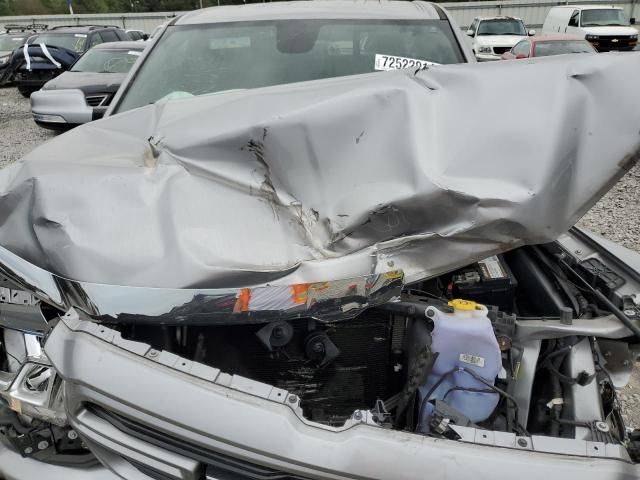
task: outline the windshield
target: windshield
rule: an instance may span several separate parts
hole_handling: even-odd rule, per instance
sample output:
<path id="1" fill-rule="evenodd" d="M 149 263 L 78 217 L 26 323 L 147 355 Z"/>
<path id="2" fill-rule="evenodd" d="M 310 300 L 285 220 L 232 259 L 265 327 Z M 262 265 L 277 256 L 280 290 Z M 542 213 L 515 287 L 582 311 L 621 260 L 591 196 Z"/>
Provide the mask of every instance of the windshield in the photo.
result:
<path id="1" fill-rule="evenodd" d="M 431 62 L 442 64 L 457 63 L 465 61 L 447 20 L 412 21 L 389 21 L 287 20 L 187 26 L 170 26 L 139 70 L 116 110 L 122 111 L 152 103 L 168 95 L 177 96 L 205 94 L 235 89 L 244 89 L 333 77 L 366 73 L 392 66 L 391 56 L 402 57 L 398 65 L 406 67 Z M 388 65 L 382 66 L 376 63 L 376 55 L 379 61 L 384 56 Z"/>
<path id="2" fill-rule="evenodd" d="M 22 45 L 26 41 L 26 36 L 18 36 L 4 35 L 0 35 L 0 51 L 12 51 Z"/>
<path id="3" fill-rule="evenodd" d="M 496 19 L 494 20 L 485 20 L 480 22 L 477 34 L 480 35 L 513 35 L 526 36 L 527 34 L 524 24 L 521 20 L 511 19 Z"/>
<path id="4" fill-rule="evenodd" d="M 586 27 L 591 26 L 626 26 L 630 25 L 624 13 L 621 9 L 591 9 L 582 11 L 582 26 Z"/>
<path id="5" fill-rule="evenodd" d="M 591 44 L 585 41 L 577 41 L 560 41 L 538 42 L 535 45 L 535 56 L 537 57 L 565 54 L 582 53 L 592 53 L 595 51 Z"/>
<path id="6" fill-rule="evenodd" d="M 87 35 L 85 34 L 74 34 L 48 33 L 39 35 L 32 41 L 30 43 L 38 44 L 42 43 L 48 45 L 61 47 L 80 53 L 84 51 Z"/>
<path id="7" fill-rule="evenodd" d="M 127 73 L 141 54 L 141 50 L 128 50 L 116 49 L 112 50 L 102 49 L 91 49 L 72 66 L 71 71 L 78 72 L 107 73 Z"/>

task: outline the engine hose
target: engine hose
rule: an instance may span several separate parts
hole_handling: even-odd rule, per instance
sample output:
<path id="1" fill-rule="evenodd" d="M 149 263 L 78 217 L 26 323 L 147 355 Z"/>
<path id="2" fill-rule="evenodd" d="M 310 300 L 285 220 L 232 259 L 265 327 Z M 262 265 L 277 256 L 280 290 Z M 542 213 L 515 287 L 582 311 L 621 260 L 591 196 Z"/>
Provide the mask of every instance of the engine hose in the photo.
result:
<path id="1" fill-rule="evenodd" d="M 578 421 L 560 418 L 560 416 L 557 411 L 554 411 L 554 414 L 552 418 L 552 425 L 567 425 L 575 427 L 591 428 L 591 424 L 587 422 L 582 421 Z"/>
<path id="2" fill-rule="evenodd" d="M 518 418 L 519 405 L 516 399 L 508 393 L 492 384 L 483 377 L 471 369 L 463 367 L 456 367 L 444 373 L 442 377 L 435 383 L 424 397 L 421 402 L 418 410 L 419 414 L 416 432 L 418 428 L 427 403 L 434 392 L 449 375 L 458 372 L 463 372 L 467 373 L 494 392 L 503 396 L 506 400 L 511 402 L 514 409 L 515 417 Z M 520 435 L 529 436 L 529 434 L 525 427 L 517 423 L 517 425 Z"/>
<path id="3" fill-rule="evenodd" d="M 637 339 L 640 340 L 640 328 L 629 319 L 622 311 L 618 309 L 614 303 L 609 300 L 606 296 L 596 289 L 586 280 L 562 259 L 560 260 L 565 267 L 585 288 L 593 293 L 599 301 L 606 305 L 610 312 L 620 320 L 624 326 L 628 328 Z"/>
<path id="4" fill-rule="evenodd" d="M 562 403 L 558 402 L 553 402 L 554 399 L 563 400 L 563 389 L 560 380 L 556 375 L 552 373 L 551 376 L 552 396 L 553 395 L 551 408 L 552 421 L 550 425 L 550 436 L 555 437 L 559 436 L 560 430 L 560 424 L 552 419 L 560 418 L 562 411 Z M 564 356 L 557 355 L 550 363 L 557 369 L 564 360 Z M 562 353 L 568 354 L 568 350 Z"/>

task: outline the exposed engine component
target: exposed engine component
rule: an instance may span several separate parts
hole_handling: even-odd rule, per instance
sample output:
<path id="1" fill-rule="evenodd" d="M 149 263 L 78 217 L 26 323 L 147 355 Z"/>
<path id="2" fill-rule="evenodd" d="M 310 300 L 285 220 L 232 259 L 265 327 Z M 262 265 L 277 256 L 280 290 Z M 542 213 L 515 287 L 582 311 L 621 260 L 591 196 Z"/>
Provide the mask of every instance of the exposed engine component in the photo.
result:
<path id="1" fill-rule="evenodd" d="M 591 258 L 580 263 L 580 267 L 584 270 L 586 279 L 593 285 L 598 286 L 604 295 L 608 296 L 616 289 L 625 284 L 624 278 L 617 274 L 610 268 L 605 265 L 599 260 L 595 258 Z"/>
<path id="2" fill-rule="evenodd" d="M 513 312 L 517 282 L 503 257 L 499 255 L 490 257 L 474 264 L 454 274 L 452 278 L 450 295 L 454 298 L 461 298 L 471 300 L 483 304 L 496 306 L 503 312 Z"/>
<path id="3" fill-rule="evenodd" d="M 495 379 L 502 368 L 501 352 L 486 307 L 471 301 L 454 300 L 448 304 L 454 309 L 451 313 L 432 307 L 427 308 L 426 313 L 433 323 L 432 340 L 432 348 L 438 355 L 431 373 L 419 390 L 419 404 L 418 431 L 428 432 L 433 409 L 432 401 L 441 400 L 473 422 L 485 421 L 494 411 L 499 399 L 494 386 Z"/>
<path id="4" fill-rule="evenodd" d="M 479 426 L 475 424 L 466 416 L 457 410 L 441 400 L 436 399 L 433 403 L 433 410 L 429 420 L 429 431 L 435 434 L 441 435 L 453 439 L 458 439 L 458 435 L 450 428 L 451 424 L 466 427 L 479 428 Z"/>
<path id="5" fill-rule="evenodd" d="M 35 458 L 42 461 L 60 464 L 89 466 L 97 463 L 92 454 L 86 449 L 77 433 L 68 426 L 60 426 L 40 420 L 19 415 L 0 399 L 0 431 L 22 456 Z"/>
<path id="6" fill-rule="evenodd" d="M 256 335 L 271 352 L 275 349 L 283 347 L 289 343 L 292 339 L 294 334 L 293 328 L 290 323 L 283 321 L 279 321 L 277 322 L 273 322 L 266 325 L 257 332 Z"/>
<path id="7" fill-rule="evenodd" d="M 337 358 L 340 354 L 340 351 L 331 340 L 326 333 L 314 333 L 309 336 L 305 342 L 305 352 L 307 357 L 311 360 L 317 363 L 319 367 L 323 367 L 327 365 Z"/>
<path id="8" fill-rule="evenodd" d="M 620 285 L 620 274 L 598 262 L 564 264 L 566 258 L 546 247 L 526 247 L 411 286 L 392 301 L 349 318 L 333 320 L 305 317 L 261 323 L 221 323 L 209 325 L 154 325 L 129 323 L 112 326 L 124 339 L 144 342 L 158 349 L 287 391 L 295 401 L 295 413 L 317 424 L 347 428 L 354 422 L 365 422 L 371 425 L 469 442 L 465 429 L 507 432 L 518 437 L 536 435 L 622 445 L 627 439 L 615 388 L 627 382 L 632 355 L 627 341 L 595 338 L 589 333 L 574 334 L 571 327 L 588 318 L 597 322 L 609 313 L 605 304 L 575 277 L 589 266 L 593 271 L 584 276 L 603 289 Z M 0 372 L 12 380 L 0 392 L 0 424 L 5 436 L 22 454 L 45 459 L 54 454 L 56 459 L 69 455 L 81 459 L 86 452 L 66 423 L 61 394 L 62 380 L 40 350 L 42 336 L 9 329 L 5 324 L 0 349 Z M 558 333 L 536 340 L 526 339 L 527 321 L 544 325 L 551 321 Z M 611 296 L 630 319 L 640 310 L 635 296 Z M 526 280 L 516 279 L 512 272 L 526 272 Z M 455 293 L 466 292 L 465 300 L 452 298 Z M 595 273 L 604 271 L 607 282 L 603 283 Z M 542 292 L 539 302 L 531 292 Z M 26 303 L 19 308 L 34 308 Z"/>
<path id="9" fill-rule="evenodd" d="M 386 310 L 370 309 L 359 316 L 346 322 L 322 323 L 312 319 L 301 319 L 290 322 L 274 322 L 268 324 L 178 328 L 165 328 L 163 332 L 157 328 L 138 325 L 128 327 L 123 333 L 132 339 L 144 338 L 160 350 L 169 349 L 191 358 L 198 354 L 203 362 L 216 367 L 227 373 L 240 375 L 284 389 L 299 397 L 306 416 L 314 421 L 331 425 L 342 425 L 357 409 L 372 409 L 378 399 L 387 399 L 403 387 L 405 371 L 404 355 L 399 355 L 404 335 L 404 318 L 398 320 Z"/>

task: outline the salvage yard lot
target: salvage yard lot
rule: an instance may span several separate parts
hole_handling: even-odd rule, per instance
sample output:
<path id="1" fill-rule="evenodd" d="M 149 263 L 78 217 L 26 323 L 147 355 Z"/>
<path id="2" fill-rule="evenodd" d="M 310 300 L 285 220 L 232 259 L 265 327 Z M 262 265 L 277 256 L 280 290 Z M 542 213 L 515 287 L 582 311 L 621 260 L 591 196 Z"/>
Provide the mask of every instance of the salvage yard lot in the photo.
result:
<path id="1" fill-rule="evenodd" d="M 579 224 L 609 239 L 636 251 L 640 251 L 640 165 L 637 165 L 619 181 L 617 185 L 586 214 Z M 36 126 L 31 117 L 28 100 L 19 95 L 15 88 L 0 88 L 0 168 L 17 160 L 37 146 L 57 134 Z M 620 393 L 628 427 L 640 428 L 640 368 L 636 368 L 630 385 Z"/>
<path id="2" fill-rule="evenodd" d="M 0 167 L 4 166 L 17 160 L 41 143 L 55 135 L 51 132 L 40 128 L 33 122 L 30 111 L 28 99 L 22 97 L 15 88 L 1 88 L 0 94 Z"/>

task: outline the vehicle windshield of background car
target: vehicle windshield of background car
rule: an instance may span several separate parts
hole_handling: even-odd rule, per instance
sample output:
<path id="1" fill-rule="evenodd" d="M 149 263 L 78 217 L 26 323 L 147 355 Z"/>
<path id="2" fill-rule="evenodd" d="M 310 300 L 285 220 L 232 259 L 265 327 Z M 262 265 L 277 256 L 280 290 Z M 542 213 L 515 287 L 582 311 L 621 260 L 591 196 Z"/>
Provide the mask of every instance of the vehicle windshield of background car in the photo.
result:
<path id="1" fill-rule="evenodd" d="M 126 50 L 120 49 L 91 49 L 74 64 L 70 71 L 75 72 L 108 73 L 127 73 L 140 56 L 141 50 L 130 49 Z"/>
<path id="2" fill-rule="evenodd" d="M 54 34 L 51 33 L 39 35 L 32 41 L 29 43 L 36 44 L 44 44 L 50 46 L 55 46 L 65 48 L 73 51 L 77 53 L 83 52 L 87 38 L 87 34 L 64 34 L 58 33 Z"/>
<path id="3" fill-rule="evenodd" d="M 376 71 L 376 55 L 394 56 L 442 64 L 460 63 L 465 59 L 447 20 L 423 20 L 419 21 L 387 20 L 382 21 L 366 20 L 288 20 L 284 21 L 264 21 L 247 23 L 170 26 L 141 66 L 115 110 L 119 112 L 153 103 L 167 96 L 199 95 L 231 90 L 256 88 L 281 84 L 372 72 Z"/>
<path id="4" fill-rule="evenodd" d="M 577 41 L 549 41 L 537 42 L 535 45 L 535 56 L 537 57 L 565 54 L 582 53 L 594 53 L 595 51 L 591 44 L 585 41 Z"/>
<path id="5" fill-rule="evenodd" d="M 527 32 L 522 21 L 511 19 L 498 19 L 494 20 L 488 20 L 480 22 L 478 29 L 477 35 L 511 35 L 526 36 Z"/>
<path id="6" fill-rule="evenodd" d="M 629 26 L 630 23 L 623 11 L 619 9 L 591 9 L 582 11 L 582 27 L 601 26 Z"/>
<path id="7" fill-rule="evenodd" d="M 27 37 L 25 36 L 0 35 L 0 51 L 12 51 L 24 44 Z"/>

